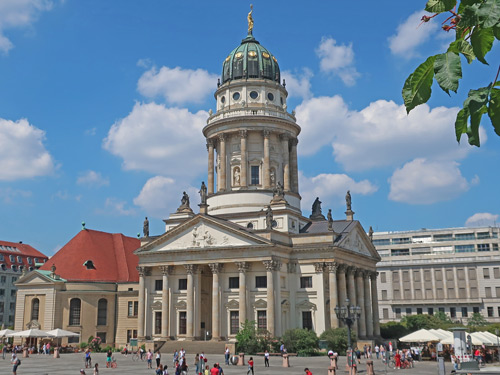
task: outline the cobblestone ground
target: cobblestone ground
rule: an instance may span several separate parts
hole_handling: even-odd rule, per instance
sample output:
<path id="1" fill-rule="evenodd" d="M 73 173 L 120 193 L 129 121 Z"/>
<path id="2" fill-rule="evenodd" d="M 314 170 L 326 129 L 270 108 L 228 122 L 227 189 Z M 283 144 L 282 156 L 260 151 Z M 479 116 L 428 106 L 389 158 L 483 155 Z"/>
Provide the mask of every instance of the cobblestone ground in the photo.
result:
<path id="1" fill-rule="evenodd" d="M 50 356 L 33 355 L 29 358 L 22 358 L 22 363 L 17 372 L 18 375 L 53 375 L 62 374 L 66 375 L 79 374 L 80 368 L 84 367 L 84 354 L 62 354 L 60 359 L 55 359 Z M 329 362 L 328 357 L 291 357 L 289 368 L 281 367 L 281 357 L 271 357 L 269 368 L 264 367 L 263 357 L 255 357 L 255 375 L 280 374 L 288 375 L 304 374 L 304 368 L 308 367 L 314 375 L 326 375 Z M 147 369 L 146 362 L 134 362 L 131 356 L 126 356 L 119 354 L 114 354 L 118 365 L 116 369 L 105 369 L 105 353 L 92 354 L 93 362 L 99 363 L 100 374 L 131 375 L 147 374 L 154 375 L 154 370 Z M 380 360 L 374 360 L 376 374 L 399 374 L 416 375 L 437 374 L 437 364 L 433 362 L 417 362 L 415 368 L 404 370 L 387 370 Z M 223 365 L 224 375 L 246 374 L 248 367 L 236 366 L 227 366 Z M 9 359 L 4 360 L 0 358 L 0 374 L 12 374 L 12 366 Z M 208 355 L 208 363 L 212 366 L 214 362 L 224 363 L 224 355 Z M 336 374 L 345 375 L 345 357 L 341 357 L 339 361 L 339 369 Z M 172 363 L 172 354 L 162 356 L 162 363 L 167 363 L 170 369 Z M 358 373 L 365 374 L 366 370 L 365 360 L 362 360 Z M 188 364 L 193 364 L 194 354 L 188 354 Z M 450 363 L 446 363 L 446 373 L 450 374 L 452 368 Z M 194 366 L 190 366 L 189 375 L 194 375 Z M 85 373 L 92 375 L 92 370 L 88 369 Z M 498 371 L 500 375 L 500 366 Z"/>

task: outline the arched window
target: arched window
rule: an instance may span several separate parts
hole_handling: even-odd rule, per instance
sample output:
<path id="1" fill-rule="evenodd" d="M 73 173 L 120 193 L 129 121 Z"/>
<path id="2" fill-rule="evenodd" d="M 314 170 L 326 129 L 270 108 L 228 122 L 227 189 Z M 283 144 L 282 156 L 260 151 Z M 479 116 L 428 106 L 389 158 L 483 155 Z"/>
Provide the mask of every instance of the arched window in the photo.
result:
<path id="1" fill-rule="evenodd" d="M 31 318 L 31 320 L 39 320 L 39 312 L 40 302 L 38 298 L 34 298 L 32 301 Z"/>
<path id="2" fill-rule="evenodd" d="M 80 325 L 81 307 L 81 300 L 77 298 L 74 298 L 70 300 L 70 308 L 69 321 L 69 325 Z"/>
<path id="3" fill-rule="evenodd" d="M 107 304 L 108 304 L 107 300 L 103 298 L 98 301 L 98 308 L 97 325 L 107 325 Z"/>

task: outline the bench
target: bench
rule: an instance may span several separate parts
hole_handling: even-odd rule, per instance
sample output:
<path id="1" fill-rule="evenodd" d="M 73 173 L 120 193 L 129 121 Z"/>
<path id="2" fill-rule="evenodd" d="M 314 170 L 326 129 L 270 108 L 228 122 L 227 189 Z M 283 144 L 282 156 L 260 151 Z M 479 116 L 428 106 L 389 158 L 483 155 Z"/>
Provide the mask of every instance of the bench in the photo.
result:
<path id="1" fill-rule="evenodd" d="M 460 365 L 460 370 L 479 370 L 479 365 L 477 361 L 470 361 L 468 362 L 461 362 Z"/>
<path id="2" fill-rule="evenodd" d="M 281 353 L 269 353 L 270 357 L 277 357 L 281 356 Z M 296 353 L 287 353 L 289 357 L 297 357 L 298 354 Z M 264 352 L 260 352 L 255 354 L 258 356 L 264 356 L 265 353 Z"/>

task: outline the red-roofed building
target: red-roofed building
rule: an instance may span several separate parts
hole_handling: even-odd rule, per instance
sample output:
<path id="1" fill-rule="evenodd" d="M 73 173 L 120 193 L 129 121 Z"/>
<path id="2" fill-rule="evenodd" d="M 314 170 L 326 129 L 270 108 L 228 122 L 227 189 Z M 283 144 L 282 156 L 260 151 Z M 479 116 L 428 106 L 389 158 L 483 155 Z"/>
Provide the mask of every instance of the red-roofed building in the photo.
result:
<path id="1" fill-rule="evenodd" d="M 16 299 L 16 293 L 17 289 L 14 284 L 22 274 L 27 271 L 31 271 L 38 267 L 49 258 L 31 246 L 21 242 L 17 243 L 5 241 L 0 241 L 0 325 L 9 326 L 14 325 L 14 319 Z"/>
<path id="2" fill-rule="evenodd" d="M 137 320 L 136 316 L 138 292 L 138 257 L 133 253 L 140 245 L 140 241 L 136 238 L 87 229 L 83 229 L 40 268 L 21 277 L 16 284 L 18 288 L 15 329 L 20 330 L 31 328 L 38 328 L 45 330 L 60 328 L 78 333 L 81 337 L 64 339 L 63 344 L 70 343 L 86 342 L 89 336 L 101 337 L 103 344 L 114 344 L 122 346 L 137 335 Z"/>

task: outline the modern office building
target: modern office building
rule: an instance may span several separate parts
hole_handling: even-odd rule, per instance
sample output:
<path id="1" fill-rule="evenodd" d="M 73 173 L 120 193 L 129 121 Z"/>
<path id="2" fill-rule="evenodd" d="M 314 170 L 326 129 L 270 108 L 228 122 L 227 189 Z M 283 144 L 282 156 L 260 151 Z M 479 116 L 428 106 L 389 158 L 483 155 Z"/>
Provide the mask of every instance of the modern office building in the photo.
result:
<path id="1" fill-rule="evenodd" d="M 8 327 L 14 325 L 14 319 L 16 308 L 16 298 L 17 288 L 14 283 L 25 273 L 31 271 L 40 266 L 49 258 L 31 246 L 21 242 L 17 243 L 4 241 L 0 241 L 0 326 Z"/>
<path id="2" fill-rule="evenodd" d="M 475 311 L 480 313 L 490 322 L 500 322 L 500 264 L 499 239 L 500 231 L 499 227 L 472 228 L 424 229 L 415 231 L 395 232 L 374 232 L 373 243 L 383 260 L 377 264 L 378 278 L 378 294 L 381 322 L 400 319 L 403 315 L 420 314 L 432 314 L 438 311 L 444 311 L 452 320 L 465 322 Z"/>

